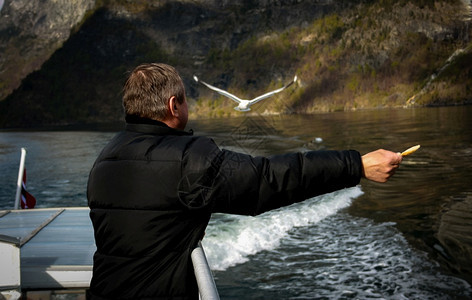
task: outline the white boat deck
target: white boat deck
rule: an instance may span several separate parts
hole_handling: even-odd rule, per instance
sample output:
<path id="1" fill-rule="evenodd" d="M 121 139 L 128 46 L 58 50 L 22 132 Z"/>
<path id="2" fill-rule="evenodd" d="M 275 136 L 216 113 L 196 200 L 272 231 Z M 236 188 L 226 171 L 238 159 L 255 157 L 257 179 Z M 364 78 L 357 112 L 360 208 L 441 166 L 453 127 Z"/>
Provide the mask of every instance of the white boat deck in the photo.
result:
<path id="1" fill-rule="evenodd" d="M 57 208 L 22 210 L 0 211 L 0 244 L 8 244 L 13 245 L 15 249 L 19 249 L 20 278 L 19 289 L 24 290 L 47 289 L 88 288 L 92 274 L 92 267 L 93 255 L 96 249 L 94 241 L 93 230 L 89 215 L 89 207 L 81 208 Z M 12 256 L 3 255 L 4 251 L 0 251 L 0 270 L 12 264 Z M 9 286 L 14 288 L 17 284 L 8 284 L 9 278 L 5 279 L 6 275 L 0 275 L 0 288 Z"/>
<path id="2" fill-rule="evenodd" d="M 2 291 L 19 291 L 79 289 L 88 289 L 92 275 L 93 256 L 96 249 L 92 224 L 89 217 L 90 208 L 82 207 L 80 208 L 57 208 L 22 210 L 0 211 L 0 299 L 2 299 Z M 199 244 L 191 254 L 200 294 L 201 300 L 219 300 L 219 295 L 214 280 L 201 244 Z"/>

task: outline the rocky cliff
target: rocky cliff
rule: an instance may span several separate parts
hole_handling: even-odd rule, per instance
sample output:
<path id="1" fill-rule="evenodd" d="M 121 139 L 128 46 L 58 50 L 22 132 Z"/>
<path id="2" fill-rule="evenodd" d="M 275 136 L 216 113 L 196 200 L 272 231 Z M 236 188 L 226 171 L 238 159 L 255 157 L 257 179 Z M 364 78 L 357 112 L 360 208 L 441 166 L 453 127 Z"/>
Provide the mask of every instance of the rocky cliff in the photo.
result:
<path id="1" fill-rule="evenodd" d="M 126 72 L 141 62 L 160 61 L 175 65 L 184 79 L 194 117 L 228 116 L 234 114 L 231 103 L 200 87 L 192 79 L 193 73 L 213 84 L 244 96 L 251 97 L 283 84 L 297 73 L 300 79 L 297 86 L 279 98 L 254 110 L 260 113 L 312 112 L 394 106 L 468 103 L 470 99 L 471 57 L 469 35 L 470 10 L 465 1 L 340 1 L 330 0 L 308 1 L 299 0 L 233 1 L 199 0 L 192 1 L 110 0 L 45 1 L 7 0 L 0 14 L 0 127 L 21 127 L 115 121 L 121 119 L 120 92 Z M 448 62 L 452 54 L 460 53 Z"/>
<path id="2" fill-rule="evenodd" d="M 39 69 L 42 65 L 69 37 L 73 28 L 84 18 L 85 13 L 93 7 L 95 0 L 45 1 L 11 0 L 6 0 L 0 12 L 0 100 L 2 100 L 20 85 L 22 79 L 32 72 Z"/>

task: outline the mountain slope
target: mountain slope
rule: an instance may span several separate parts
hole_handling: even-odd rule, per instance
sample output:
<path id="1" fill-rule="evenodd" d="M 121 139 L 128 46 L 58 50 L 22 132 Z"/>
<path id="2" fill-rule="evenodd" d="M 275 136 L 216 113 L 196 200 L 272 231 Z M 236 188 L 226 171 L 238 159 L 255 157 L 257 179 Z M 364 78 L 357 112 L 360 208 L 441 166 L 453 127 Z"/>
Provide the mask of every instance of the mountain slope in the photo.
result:
<path id="1" fill-rule="evenodd" d="M 166 62 L 175 66 L 184 78 L 193 117 L 220 117 L 240 114 L 232 109 L 234 104 L 192 81 L 193 74 L 214 85 L 246 98 L 250 98 L 283 85 L 297 74 L 300 79 L 297 85 L 277 96 L 256 104 L 253 113 L 275 113 L 310 112 L 419 105 L 458 104 L 470 103 L 471 71 L 468 8 L 462 1 L 316 1 L 279 1 L 275 2 L 233 1 L 229 3 L 214 1 L 118 1 L 109 0 L 96 2 L 62 45 L 39 69 L 25 77 L 19 87 L 0 102 L 0 127 L 20 127 L 107 122 L 119 120 L 122 116 L 120 93 L 126 73 L 140 63 L 154 61 Z M 460 54 L 447 61 L 460 48 Z M 13 49 L 9 43 L 5 49 Z"/>

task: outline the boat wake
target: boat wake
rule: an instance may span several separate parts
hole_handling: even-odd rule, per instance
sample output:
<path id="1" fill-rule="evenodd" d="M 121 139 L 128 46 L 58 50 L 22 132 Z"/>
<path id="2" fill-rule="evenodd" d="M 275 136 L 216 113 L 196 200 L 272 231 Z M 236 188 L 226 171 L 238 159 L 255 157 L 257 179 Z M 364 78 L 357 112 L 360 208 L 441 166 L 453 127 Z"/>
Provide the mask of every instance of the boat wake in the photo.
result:
<path id="1" fill-rule="evenodd" d="M 352 200 L 363 194 L 360 187 L 354 187 L 309 199 L 303 202 L 265 213 L 256 217 L 215 214 L 211 220 L 202 243 L 206 252 L 210 266 L 212 270 L 223 271 L 232 266 L 243 263 L 249 260 L 249 256 L 265 250 L 270 250 L 278 247 L 281 241 L 293 228 L 307 226 L 314 224 L 350 205 Z"/>

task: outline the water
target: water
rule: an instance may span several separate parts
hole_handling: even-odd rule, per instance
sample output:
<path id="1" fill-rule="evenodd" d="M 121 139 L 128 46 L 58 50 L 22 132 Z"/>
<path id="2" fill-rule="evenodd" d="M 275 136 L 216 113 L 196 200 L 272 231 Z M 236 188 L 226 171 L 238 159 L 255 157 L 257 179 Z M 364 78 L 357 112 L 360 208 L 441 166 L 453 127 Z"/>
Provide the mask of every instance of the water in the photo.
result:
<path id="1" fill-rule="evenodd" d="M 218 214 L 213 216 L 203 242 L 222 299 L 462 299 L 472 298 L 472 288 L 463 278 L 470 280 L 472 266 L 470 234 L 472 227 L 472 133 L 472 107 L 437 108 L 280 116 L 262 116 L 192 122 L 188 125 L 198 134 L 210 135 L 223 147 L 256 155 L 268 155 L 285 152 L 325 149 L 355 149 L 363 153 L 379 148 L 401 151 L 416 144 L 421 144 L 420 150 L 406 158 L 394 178 L 386 184 L 377 184 L 363 180 L 359 186 L 318 197 L 255 217 L 246 217 Z M 85 192 L 88 173 L 96 156 L 114 131 L 81 130 L 74 131 L 0 132 L 0 167 L 2 171 L 0 190 L 0 209 L 8 209 L 13 205 L 21 146 L 27 148 L 28 189 L 38 199 L 38 207 L 67 206 L 86 206 Z"/>

